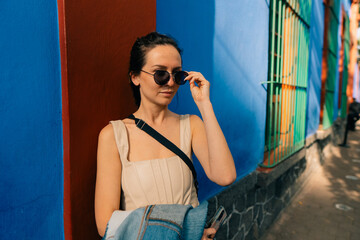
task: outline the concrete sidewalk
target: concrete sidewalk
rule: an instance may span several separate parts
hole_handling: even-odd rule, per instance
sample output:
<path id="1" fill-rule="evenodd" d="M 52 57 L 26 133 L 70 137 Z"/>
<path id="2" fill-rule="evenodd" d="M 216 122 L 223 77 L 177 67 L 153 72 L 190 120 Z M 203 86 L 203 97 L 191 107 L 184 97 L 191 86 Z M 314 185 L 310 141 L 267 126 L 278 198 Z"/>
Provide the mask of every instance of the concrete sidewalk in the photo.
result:
<path id="1" fill-rule="evenodd" d="M 360 240 L 360 128 L 358 125 L 355 132 L 349 131 L 348 139 L 347 143 L 351 148 L 340 147 L 331 145 L 325 155 L 325 159 L 323 165 L 316 170 L 309 178 L 300 191 L 294 198 L 289 206 L 281 213 L 279 217 L 267 231 L 263 236 L 261 240 L 320 240 L 324 239 L 329 240 L 344 240 L 348 239 L 355 240 Z"/>

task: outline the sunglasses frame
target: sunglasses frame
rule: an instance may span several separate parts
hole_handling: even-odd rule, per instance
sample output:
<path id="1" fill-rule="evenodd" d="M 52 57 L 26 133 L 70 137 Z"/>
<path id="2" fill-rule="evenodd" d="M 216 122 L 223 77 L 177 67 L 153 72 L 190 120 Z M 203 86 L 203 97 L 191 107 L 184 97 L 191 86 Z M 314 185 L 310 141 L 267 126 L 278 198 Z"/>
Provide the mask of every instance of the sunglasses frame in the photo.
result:
<path id="1" fill-rule="evenodd" d="M 139 70 L 141 71 L 148 74 L 153 76 L 155 83 L 162 86 L 163 85 L 167 84 L 170 80 L 171 76 L 172 77 L 175 83 L 179 85 L 183 85 L 187 82 L 185 81 L 177 81 L 176 78 L 176 74 L 181 73 L 183 73 L 187 78 L 188 74 L 186 71 L 178 71 L 174 73 L 171 73 L 165 70 L 156 70 L 154 74 L 151 73 L 143 70 Z M 159 72 L 166 72 L 168 74 L 168 78 L 166 82 L 162 83 L 157 79 L 156 78 L 156 73 Z"/>

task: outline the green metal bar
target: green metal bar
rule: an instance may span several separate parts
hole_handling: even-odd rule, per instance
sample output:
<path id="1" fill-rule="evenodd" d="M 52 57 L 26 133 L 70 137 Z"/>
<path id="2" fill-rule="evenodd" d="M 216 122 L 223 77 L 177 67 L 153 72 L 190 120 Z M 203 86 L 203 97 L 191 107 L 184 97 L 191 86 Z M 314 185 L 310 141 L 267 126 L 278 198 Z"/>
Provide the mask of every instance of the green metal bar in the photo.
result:
<path id="1" fill-rule="evenodd" d="M 278 103 L 278 85 L 272 85 L 274 86 L 273 99 L 275 98 L 274 105 L 274 115 L 272 115 L 273 119 L 273 130 L 272 135 L 273 147 L 271 150 L 273 153 L 273 163 L 272 165 L 276 164 L 276 156 L 275 152 L 277 145 L 277 140 L 276 142 L 277 136 L 277 128 L 276 130 L 277 123 Z M 279 16 L 278 11 L 276 7 L 276 12 L 277 14 L 276 19 L 274 23 L 275 27 L 275 31 L 276 37 L 275 36 L 276 41 L 274 47 L 274 51 L 276 54 L 276 56 L 278 56 L 278 52 L 277 54 L 278 49 L 277 45 L 278 41 L 278 27 L 279 22 L 278 20 Z M 274 72 L 277 76 L 278 66 L 278 58 L 273 58 L 275 67 Z M 274 78 L 274 76 L 271 77 L 277 82 L 277 78 Z M 278 6 L 280 2 L 277 0 L 277 8 Z"/>
<path id="2" fill-rule="evenodd" d="M 285 52 L 286 60 L 284 66 L 285 71 L 286 73 L 290 73 L 291 69 L 290 68 L 290 63 L 289 58 L 290 60 L 290 55 L 291 43 L 290 45 L 291 37 L 291 31 L 292 27 L 291 16 L 291 11 L 290 13 L 289 8 L 286 4 L 285 8 L 286 8 L 286 19 L 287 24 L 286 37 L 286 41 Z M 287 104 L 285 110 L 285 111 L 287 115 L 285 116 L 284 123 L 286 131 L 286 135 L 284 137 L 284 147 L 283 151 L 282 158 L 284 158 L 286 154 L 287 146 L 288 127 L 289 104 L 288 104 Z M 289 88 L 287 87 L 286 89 L 285 102 L 289 103 Z M 290 85 L 289 79 L 291 76 L 291 74 L 288 74 L 288 76 L 286 79 L 286 85 Z"/>
<path id="3" fill-rule="evenodd" d="M 291 36 L 289 44 L 290 44 L 289 55 L 289 68 L 293 73 L 288 80 L 290 84 L 294 84 L 292 80 L 296 72 L 293 61 L 294 55 L 294 46 L 295 26 L 295 18 L 293 12 L 291 10 L 290 15 Z M 292 140 L 291 142 L 292 123 L 293 95 L 293 93 L 291 89 L 289 89 L 288 98 L 289 98 L 288 103 L 291 103 L 289 104 L 288 105 L 287 127 L 289 134 L 285 137 L 287 138 L 287 142 L 285 156 L 283 157 L 287 157 L 290 154 L 291 150 Z"/>
<path id="4" fill-rule="evenodd" d="M 283 71 L 284 62 L 285 60 L 284 55 L 284 51 L 285 29 L 286 9 L 286 5 L 284 4 L 281 5 L 282 13 L 282 21 L 281 28 L 282 26 L 282 30 L 281 53 L 281 57 L 282 55 L 280 66 L 280 77 L 282 86 L 281 88 L 281 102 L 283 102 L 284 95 L 282 95 L 283 91 L 284 80 Z M 279 146 L 279 161 L 281 161 L 283 156 L 284 144 L 283 142 L 280 142 Z M 283 139 L 281 135 L 282 134 L 281 129 L 282 122 L 279 126 L 280 130 L 280 141 Z M 282 120 L 281 115 L 283 115 L 283 117 L 287 117 L 282 113 L 281 112 L 280 119 L 280 123 Z M 281 147 L 281 152 L 280 150 Z"/>
<path id="5" fill-rule="evenodd" d="M 300 100 L 299 107 L 298 116 L 300 120 L 299 123 L 299 129 L 297 145 L 298 146 L 296 150 L 298 150 L 301 146 L 302 141 L 303 139 L 303 126 L 305 125 L 305 121 L 304 116 L 305 116 L 305 112 L 302 113 L 303 107 L 305 103 L 304 102 L 304 94 L 303 89 L 298 89 L 299 95 L 299 102 Z M 307 58 L 307 51 L 305 51 L 305 40 L 306 42 L 305 35 L 305 29 L 304 25 L 301 25 L 301 31 L 300 33 L 301 37 L 301 41 L 300 52 L 302 56 L 301 61 L 301 67 L 298 69 L 306 69 L 306 64 L 305 62 Z M 303 84 L 304 79 L 307 71 L 301 71 L 301 77 L 298 82 L 298 84 Z"/>
<path id="6" fill-rule="evenodd" d="M 292 76 L 291 81 L 292 84 L 296 84 L 296 78 L 298 74 L 296 59 L 298 51 L 298 37 L 299 25 L 299 21 L 296 21 L 295 16 L 294 17 L 294 21 L 295 25 L 294 30 L 294 35 L 293 42 L 294 40 L 293 49 L 293 53 L 292 58 L 293 56 L 292 62 L 293 60 L 292 65 L 294 68 L 294 73 L 296 73 Z M 295 103 L 291 110 L 291 124 L 293 131 L 292 140 L 290 146 L 290 152 L 288 156 L 294 152 L 294 143 L 296 130 L 295 127 L 296 120 L 295 116 L 296 108 L 296 91 L 291 91 L 292 96 L 291 103 Z"/>
<path id="7" fill-rule="evenodd" d="M 297 89 L 295 89 L 295 101 L 294 122 L 294 143 L 292 153 L 296 152 L 298 149 L 299 131 L 299 127 L 301 122 L 299 118 L 301 117 L 300 114 L 299 109 L 301 101 L 300 98 L 300 91 Z M 303 67 L 301 62 L 303 55 L 302 48 L 301 43 L 302 45 L 302 22 L 298 20 L 297 40 L 297 67 L 296 84 L 297 86 L 303 74 L 302 67 Z"/>
<path id="8" fill-rule="evenodd" d="M 293 12 L 289 7 L 289 25 L 290 27 L 289 32 L 289 36 L 288 63 L 288 71 L 292 73 L 287 80 L 290 85 L 292 85 L 291 79 L 295 73 L 295 70 L 292 65 L 292 58 L 293 50 L 294 44 L 293 46 L 294 30 L 294 17 Z M 292 95 L 291 88 L 288 88 L 287 95 L 287 101 L 289 104 L 287 105 L 287 109 L 286 128 L 288 133 L 286 136 L 286 142 L 284 154 L 284 158 L 286 158 L 289 154 L 289 150 L 290 150 L 289 146 L 291 145 L 291 111 L 292 107 L 291 100 Z"/>
<path id="9" fill-rule="evenodd" d="M 305 76 L 304 83 L 308 88 L 309 71 L 309 67 L 310 51 L 310 47 L 309 49 L 310 43 L 310 33 L 309 29 L 306 29 L 306 50 L 307 54 L 306 63 L 306 74 Z M 304 95 L 304 101 L 303 112 L 305 113 L 304 115 L 303 134 L 303 147 L 305 144 L 306 132 L 306 120 L 307 114 L 306 107 L 307 97 L 307 93 L 305 90 Z M 310 5 L 310 10 L 311 8 L 312 2 L 308 5 Z M 311 15 L 311 10 L 310 13 Z"/>
<path id="10" fill-rule="evenodd" d="M 280 143 L 279 145 L 280 140 L 281 110 L 281 85 L 276 85 L 275 87 L 276 91 L 277 103 L 275 106 L 276 111 L 275 112 L 275 127 L 274 132 L 276 137 L 275 138 L 274 153 L 274 157 L 276 165 L 280 160 L 279 155 Z M 278 58 L 277 56 L 276 73 L 276 82 L 281 83 L 280 70 L 280 62 L 281 50 L 280 45 L 282 33 L 282 25 L 283 21 L 282 16 L 282 7 L 281 0 L 279 0 L 278 8 L 278 12 L 277 31 L 278 29 L 277 47 L 276 51 Z"/>
<path id="11" fill-rule="evenodd" d="M 300 97 L 300 93 L 296 88 L 295 93 L 295 112 L 294 117 L 295 115 L 294 124 L 294 148 L 292 152 L 296 151 L 297 150 L 299 134 L 299 123 L 300 121 L 299 116 L 300 118 L 299 111 Z M 302 35 L 301 22 L 299 22 L 299 28 L 297 34 L 298 47 L 297 52 L 298 52 L 297 57 L 297 69 L 301 69 L 302 65 L 301 58 L 302 60 L 303 55 L 301 47 L 302 41 Z M 296 83 L 297 85 L 302 76 L 302 71 L 297 70 L 299 71 L 298 72 L 296 79 Z"/>
<path id="12" fill-rule="evenodd" d="M 270 5 L 271 7 L 271 44 L 269 55 L 270 59 L 270 71 L 269 79 L 273 79 L 274 69 L 274 60 L 275 32 L 275 26 L 276 6 L 276 1 L 271 1 Z M 268 165 L 270 165 L 271 156 L 272 136 L 272 121 L 273 111 L 272 107 L 273 101 L 273 84 L 270 84 L 270 89 L 268 88 L 270 92 L 268 92 L 268 103 L 269 111 L 268 120 L 268 137 Z"/>
<path id="13" fill-rule="evenodd" d="M 301 103 L 302 103 L 300 112 L 301 122 L 300 135 L 300 139 L 299 148 L 304 146 L 305 135 L 306 115 L 306 93 L 307 92 L 302 89 L 300 90 L 301 96 Z M 303 60 L 304 69 L 305 69 L 303 76 L 300 83 L 301 85 L 305 84 L 306 86 L 306 83 L 308 76 L 309 49 L 308 48 L 308 37 L 307 30 L 304 26 L 303 29 L 303 41 L 304 39 L 303 45 L 305 56 Z"/>
<path id="14" fill-rule="evenodd" d="M 292 65 L 294 69 L 294 73 L 291 79 L 291 83 L 296 85 L 296 80 L 298 76 L 298 68 L 297 64 L 298 64 L 297 58 L 298 56 L 298 25 L 299 21 L 296 21 L 296 16 L 294 16 L 294 25 L 295 23 L 294 32 L 294 40 L 293 38 L 294 43 L 292 59 L 293 61 Z M 295 139 L 296 127 L 296 120 L 295 116 L 296 112 L 296 107 L 297 103 L 296 102 L 296 91 L 292 91 L 294 90 L 292 88 L 291 94 L 292 98 L 291 103 L 295 104 L 292 104 L 291 115 L 291 125 L 293 129 L 292 133 L 292 137 L 290 147 L 290 151 L 288 155 L 288 156 L 292 154 L 293 152 Z M 295 10 L 296 8 L 296 0 L 295 0 L 294 5 Z"/>
<path id="15" fill-rule="evenodd" d="M 295 88 L 295 99 L 294 124 L 294 142 L 293 149 L 292 153 L 296 152 L 298 148 L 299 136 L 299 132 L 300 132 L 299 128 L 301 120 L 299 119 L 300 115 L 299 113 L 299 109 L 301 102 L 300 97 L 300 91 L 299 91 Z M 302 76 L 303 71 L 302 71 L 298 69 L 302 69 L 302 63 L 301 61 L 303 56 L 302 47 L 302 22 L 298 21 L 297 41 L 297 69 L 298 73 L 296 76 L 296 85 L 298 84 Z"/>
<path id="16" fill-rule="evenodd" d="M 297 105 L 296 120 L 296 125 L 295 142 L 296 140 L 295 146 L 295 150 L 293 151 L 297 151 L 301 145 L 302 133 L 303 118 L 304 114 L 301 113 L 302 108 L 303 104 L 303 94 L 302 89 L 300 89 L 296 88 L 297 100 L 296 107 Z M 304 69 L 305 65 L 304 66 L 304 61 L 306 57 L 306 53 L 304 50 L 304 24 L 301 22 L 299 22 L 299 42 L 298 55 L 299 57 L 298 62 L 299 62 L 298 66 L 299 72 L 297 82 L 297 86 L 301 83 L 305 73 Z"/>
<path id="17" fill-rule="evenodd" d="M 300 133 L 301 123 L 301 116 L 300 112 L 302 100 L 301 102 L 301 91 L 296 88 L 295 90 L 296 94 L 296 99 L 295 124 L 295 128 L 294 139 L 295 143 L 294 148 L 294 152 L 298 150 L 299 146 Z M 298 72 L 296 82 L 297 86 L 301 80 L 302 76 L 303 78 L 303 70 L 302 72 L 303 66 L 303 60 L 304 54 L 302 50 L 303 50 L 303 23 L 299 21 L 298 40 L 298 62 L 297 66 Z M 300 9 L 300 7 L 298 4 L 298 8 Z"/>
<path id="18" fill-rule="evenodd" d="M 294 14 L 292 9 L 288 7 L 289 29 L 288 50 L 287 66 L 288 70 L 291 74 L 287 80 L 288 85 L 292 85 L 291 79 L 295 73 L 293 68 L 292 67 L 293 42 L 294 30 Z M 291 88 L 287 88 L 287 97 L 286 102 L 288 103 L 286 107 L 286 112 L 287 114 L 285 122 L 285 126 L 287 133 L 285 137 L 285 147 L 284 151 L 283 158 L 287 157 L 289 153 L 289 144 L 291 140 L 290 136 L 291 134 L 291 106 L 292 108 L 291 99 Z M 293 0 L 291 0 L 290 4 L 292 4 Z"/>
<path id="19" fill-rule="evenodd" d="M 283 66 L 284 70 L 283 71 L 285 74 L 283 82 L 285 96 L 283 96 L 285 104 L 286 103 L 288 103 L 288 87 L 290 84 L 288 80 L 290 77 L 292 73 L 290 72 L 289 65 L 290 35 L 291 23 L 288 4 L 284 4 L 284 9 L 286 22 L 286 26 L 285 30 L 286 36 L 284 33 L 284 43 L 286 43 L 284 47 L 284 57 Z M 288 133 L 287 124 L 288 121 L 287 116 L 288 118 L 287 112 L 288 104 L 286 104 L 285 107 L 285 113 L 283 116 L 283 125 L 285 129 L 282 145 L 283 145 L 281 157 L 281 159 L 283 159 L 285 155 L 286 147 L 286 137 Z"/>
<path id="20" fill-rule="evenodd" d="M 302 137 L 302 132 L 303 118 L 303 114 L 301 114 L 301 112 L 303 104 L 303 100 L 302 91 L 299 89 L 297 89 L 297 100 L 296 107 L 297 105 L 296 122 L 296 135 L 295 133 L 296 139 L 295 138 L 296 143 L 296 147 L 295 151 L 297 151 L 299 148 Z M 303 71 L 304 67 L 304 60 L 306 57 L 306 53 L 304 47 L 304 40 L 305 42 L 304 35 L 304 28 L 302 23 L 300 21 L 299 26 L 300 24 L 299 33 L 299 55 L 298 53 L 299 59 L 298 58 L 299 63 L 298 65 L 299 65 L 298 69 L 300 69 L 298 76 L 297 83 L 297 85 L 301 83 L 304 76 L 305 71 Z"/>

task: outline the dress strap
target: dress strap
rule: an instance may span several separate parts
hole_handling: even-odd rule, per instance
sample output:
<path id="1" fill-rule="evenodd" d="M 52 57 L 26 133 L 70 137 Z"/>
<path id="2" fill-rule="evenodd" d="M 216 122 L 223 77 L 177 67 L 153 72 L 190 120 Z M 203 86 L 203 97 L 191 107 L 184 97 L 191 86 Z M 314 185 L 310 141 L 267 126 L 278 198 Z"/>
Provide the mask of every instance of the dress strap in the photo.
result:
<path id="1" fill-rule="evenodd" d="M 110 121 L 113 127 L 115 138 L 116 143 L 120 157 L 120 159 L 123 165 L 127 163 L 128 163 L 128 154 L 129 150 L 128 135 L 126 127 L 123 121 L 122 120 L 119 120 L 115 121 Z"/>
<path id="2" fill-rule="evenodd" d="M 183 152 L 191 159 L 192 152 L 191 149 L 191 132 L 190 119 L 190 115 L 188 114 L 184 115 L 180 115 L 180 147 Z"/>

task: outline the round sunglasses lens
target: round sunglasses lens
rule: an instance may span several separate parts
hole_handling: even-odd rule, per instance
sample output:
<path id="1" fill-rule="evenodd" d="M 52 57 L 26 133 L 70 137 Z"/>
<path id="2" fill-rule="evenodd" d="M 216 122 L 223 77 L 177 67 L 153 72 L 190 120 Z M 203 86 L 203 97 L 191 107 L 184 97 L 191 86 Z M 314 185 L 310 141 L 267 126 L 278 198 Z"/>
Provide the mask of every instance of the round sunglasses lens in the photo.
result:
<path id="1" fill-rule="evenodd" d="M 186 81 L 184 80 L 188 75 L 188 73 L 184 71 L 178 71 L 180 72 L 176 72 L 174 75 L 175 82 L 180 85 L 182 85 L 186 83 Z"/>
<path id="2" fill-rule="evenodd" d="M 154 78 L 155 82 L 159 85 L 163 85 L 167 83 L 168 82 L 170 78 L 170 74 L 166 71 L 161 70 L 157 70 L 156 72 L 155 70 Z"/>

